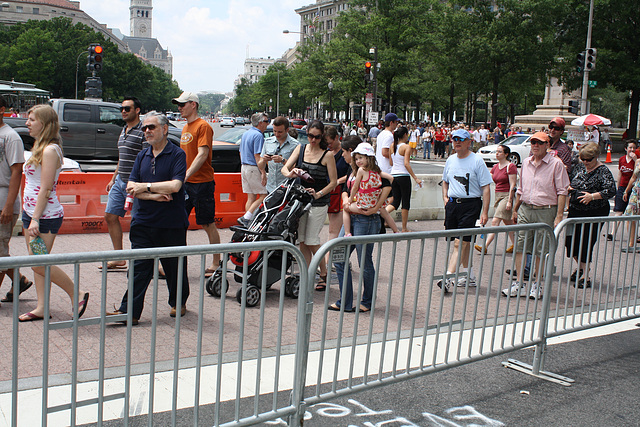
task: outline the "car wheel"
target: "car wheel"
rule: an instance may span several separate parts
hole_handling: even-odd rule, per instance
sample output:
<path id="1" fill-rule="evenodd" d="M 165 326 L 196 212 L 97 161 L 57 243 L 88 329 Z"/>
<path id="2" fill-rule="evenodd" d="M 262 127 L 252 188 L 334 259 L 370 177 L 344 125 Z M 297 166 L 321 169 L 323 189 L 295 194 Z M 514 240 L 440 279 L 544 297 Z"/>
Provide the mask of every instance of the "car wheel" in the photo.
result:
<path id="1" fill-rule="evenodd" d="M 507 160 L 517 166 L 520 164 L 520 158 L 518 154 L 512 152 L 507 156 Z"/>

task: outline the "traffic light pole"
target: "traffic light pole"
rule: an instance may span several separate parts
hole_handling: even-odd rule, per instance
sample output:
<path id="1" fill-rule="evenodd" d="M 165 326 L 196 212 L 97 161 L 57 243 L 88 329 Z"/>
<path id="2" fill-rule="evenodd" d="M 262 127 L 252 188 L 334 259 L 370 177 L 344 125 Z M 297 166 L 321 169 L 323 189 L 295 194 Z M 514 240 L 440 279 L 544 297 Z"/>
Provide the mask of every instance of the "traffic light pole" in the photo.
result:
<path id="1" fill-rule="evenodd" d="M 583 77 L 581 100 L 581 115 L 585 115 L 589 113 L 588 108 L 587 99 L 589 76 L 589 72 L 588 67 L 584 66 Z M 594 0 L 590 0 L 590 10 L 589 15 L 588 30 L 585 53 L 585 62 L 587 53 L 591 47 L 592 27 L 594 7 Z"/>

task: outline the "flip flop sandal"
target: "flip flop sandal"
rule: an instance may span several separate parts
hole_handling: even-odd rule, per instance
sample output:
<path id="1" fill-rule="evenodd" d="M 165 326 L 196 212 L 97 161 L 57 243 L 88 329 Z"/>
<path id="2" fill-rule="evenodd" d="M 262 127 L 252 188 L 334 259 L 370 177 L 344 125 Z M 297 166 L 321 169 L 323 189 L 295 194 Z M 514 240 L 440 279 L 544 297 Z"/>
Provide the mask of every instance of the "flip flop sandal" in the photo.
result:
<path id="1" fill-rule="evenodd" d="M 33 284 L 33 282 L 29 281 L 25 276 L 21 276 L 20 281 L 20 290 L 19 295 L 21 294 L 30 288 Z M 0 302 L 13 302 L 13 292 L 11 291 L 10 290 Z"/>
<path id="2" fill-rule="evenodd" d="M 323 275 L 325 276 L 319 276 L 319 280 L 315 287 L 315 290 L 321 292 L 326 290 L 327 285 L 326 281 L 327 277 L 327 275 Z"/>

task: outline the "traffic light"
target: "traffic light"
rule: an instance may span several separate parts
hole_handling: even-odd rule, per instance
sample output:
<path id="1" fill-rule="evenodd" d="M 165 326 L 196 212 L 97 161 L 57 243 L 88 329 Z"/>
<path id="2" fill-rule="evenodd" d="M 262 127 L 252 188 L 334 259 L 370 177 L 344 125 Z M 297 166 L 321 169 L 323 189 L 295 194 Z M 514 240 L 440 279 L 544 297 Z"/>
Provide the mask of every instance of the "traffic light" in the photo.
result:
<path id="1" fill-rule="evenodd" d="M 102 83 L 100 77 L 88 77 L 85 83 L 85 98 L 102 99 Z"/>
<path id="2" fill-rule="evenodd" d="M 88 49 L 88 53 L 89 53 L 88 57 L 87 70 L 91 72 L 97 72 L 101 71 L 102 67 L 103 53 L 103 47 L 99 44 L 91 44 Z"/>
<path id="3" fill-rule="evenodd" d="M 590 48 L 586 50 L 585 64 L 585 69 L 588 71 L 593 71 L 595 68 L 597 49 L 593 48 Z"/>
<path id="4" fill-rule="evenodd" d="M 585 69 L 585 52 L 580 52 L 582 53 L 577 54 L 576 61 L 577 72 L 580 73 Z"/>
<path id="5" fill-rule="evenodd" d="M 373 80 L 372 74 L 371 71 L 372 63 L 368 61 L 366 62 L 365 63 L 365 79 L 366 81 L 370 81 Z"/>
<path id="6" fill-rule="evenodd" d="M 578 115 L 579 109 L 579 101 L 575 100 L 571 100 L 570 102 L 569 100 L 569 110 L 568 108 L 569 113 L 575 114 Z"/>

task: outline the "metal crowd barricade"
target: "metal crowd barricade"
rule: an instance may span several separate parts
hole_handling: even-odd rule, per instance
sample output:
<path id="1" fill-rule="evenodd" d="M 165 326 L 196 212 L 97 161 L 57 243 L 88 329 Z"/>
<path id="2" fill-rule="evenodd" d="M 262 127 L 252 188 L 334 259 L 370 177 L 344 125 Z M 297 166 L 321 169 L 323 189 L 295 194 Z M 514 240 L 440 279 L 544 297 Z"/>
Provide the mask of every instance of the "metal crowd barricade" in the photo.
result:
<path id="1" fill-rule="evenodd" d="M 327 309 L 339 298 L 344 301 L 346 286 L 338 290 L 337 281 L 347 279 L 347 268 L 342 278 L 334 275 L 321 304 L 314 303 L 313 333 L 315 340 L 310 340 L 307 370 L 307 387 L 314 385 L 313 392 L 305 397 L 305 405 L 311 405 L 338 397 L 473 362 L 533 345 L 542 348 L 545 318 L 551 293 L 551 274 L 545 274 L 543 299 L 530 299 L 529 295 L 533 282 L 531 278 L 524 283 L 525 291 L 516 297 L 504 297 L 501 290 L 510 288 L 513 279 L 504 274 L 505 269 L 516 270 L 515 257 L 505 253 L 509 245 L 508 232 L 529 231 L 524 244 L 547 243 L 551 254 L 555 253 L 556 241 L 551 228 L 543 224 L 531 224 L 477 229 L 438 231 L 340 238 L 327 243 L 316 253 L 309 266 L 310 281 L 326 253 L 334 263 L 350 263 L 354 272 L 354 312 L 345 311 L 350 307 L 341 307 L 339 312 Z M 471 235 L 484 249 L 490 232 L 496 236 L 486 253 L 478 255 L 471 244 L 467 259 L 477 286 L 465 286 L 471 275 L 458 267 L 452 274 L 446 272 L 456 240 Z M 373 245 L 373 262 L 375 274 L 371 312 L 362 310 L 358 303 L 363 295 L 363 276 L 355 265 L 364 263 L 364 250 L 359 260 L 356 255 L 347 256 L 358 245 Z M 542 258 L 542 268 L 551 272 L 553 258 L 534 249 L 534 259 Z M 437 284 L 448 279 L 456 283 L 449 292 L 445 292 Z M 459 250 L 456 265 L 461 264 L 463 253 Z"/>
<path id="2" fill-rule="evenodd" d="M 18 314 L 24 311 L 24 302 L 14 299 L 13 310 L 12 338 L 3 340 L 10 349 L 4 368 L 12 373 L 10 384 L 10 406 L 2 411 L 11 425 L 71 425 L 117 419 L 128 426 L 133 416 L 146 417 L 148 426 L 158 422 L 158 413 L 170 413 L 170 420 L 163 418 L 162 424 L 180 425 L 180 411 L 193 411 L 189 417 L 195 425 L 206 423 L 218 425 L 249 425 L 295 414 L 300 407 L 304 354 L 297 344 L 305 339 L 297 322 L 308 322 L 304 304 L 285 297 L 284 286 L 268 292 L 267 274 L 262 274 L 258 283 L 262 290 L 260 308 L 247 307 L 248 255 L 254 251 L 262 251 L 267 257 L 279 250 L 291 255 L 298 265 L 304 265 L 304 259 L 297 247 L 282 241 L 262 242 L 35 256 L 0 258 L 0 269 L 45 266 L 45 284 L 50 281 L 52 266 L 59 266 L 68 271 L 72 267 L 76 298 L 72 320 L 60 320 L 60 313 L 68 313 L 68 301 L 51 301 L 49 287 L 45 293 L 45 320 L 41 322 L 18 323 Z M 167 294 L 166 286 L 159 280 L 158 267 L 161 258 L 189 257 L 191 298 L 188 315 L 171 319 L 159 305 Z M 145 310 L 139 326 L 132 327 L 132 298 L 129 297 L 128 314 L 108 317 L 105 312 L 111 311 L 110 302 L 119 302 L 126 288 L 132 296 L 134 259 L 154 259 L 154 276 L 147 293 Z M 77 319 L 78 291 L 88 268 L 95 269 L 98 262 L 102 265 L 100 292 L 91 294 L 90 305 L 99 304 L 99 316 Z M 206 256 L 219 252 L 223 258 L 223 288 L 239 289 L 241 305 L 223 291 L 220 300 L 205 292 Z M 107 277 L 106 262 L 123 259 L 130 262 L 128 281 L 123 273 L 114 283 L 113 274 Z M 234 285 L 233 276 L 234 265 L 228 261 L 231 253 L 245 254 L 237 272 L 242 283 Z M 181 306 L 182 265 L 180 261 L 177 308 Z M 307 269 L 299 270 L 301 283 L 307 283 Z M 280 282 L 284 283 L 286 269 L 283 255 Z M 307 297 L 307 288 L 302 286 L 299 294 L 303 302 Z M 6 380 L 1 391 L 9 394 Z M 51 312 L 55 317 L 47 321 Z"/>
<path id="3" fill-rule="evenodd" d="M 637 233 L 630 234 L 630 225 L 637 230 L 640 216 L 619 217 L 575 218 L 567 219 L 558 225 L 555 231 L 559 249 L 556 255 L 558 293 L 552 302 L 552 310 L 548 333 L 549 337 L 630 319 L 640 317 L 640 304 L 638 288 L 640 277 L 637 272 L 640 267 L 640 242 L 636 241 Z M 565 248 L 576 244 L 575 254 L 577 259 L 567 256 Z M 580 276 L 580 260 L 589 266 L 588 271 Z M 607 239 L 608 234 L 615 237 L 611 240 Z M 576 272 L 575 279 L 571 276 Z"/>
<path id="4" fill-rule="evenodd" d="M 186 410 L 194 424 L 236 426 L 272 422 L 301 425 L 307 406 L 533 346 L 536 346 L 532 365 L 509 359 L 505 366 L 569 386 L 571 379 L 544 371 L 547 338 L 640 316 L 637 267 L 640 260 L 640 245 L 627 229 L 627 224 L 638 224 L 640 216 L 567 219 L 555 229 L 539 224 L 338 238 L 322 245 L 307 268 L 300 250 L 287 243 L 278 241 L 23 257 L 0 258 L 0 269 L 45 265 L 45 281 L 50 281 L 52 266 L 71 267 L 76 294 L 88 276 L 85 269 L 103 265 L 99 294 L 93 293 L 89 304 L 99 304 L 99 316 L 86 314 L 81 320 L 60 320 L 59 311 L 68 312 L 68 301 L 51 300 L 51 290 L 45 290 L 45 320 L 52 313 L 53 319 L 37 323 L 17 323 L 23 302 L 13 300 L 12 328 L 3 328 L 2 342 L 11 343 L 3 371 L 11 370 L 11 380 L 0 381 L 0 413 L 10 414 L 10 424 L 70 425 L 119 419 L 127 426 L 134 416 L 146 418 L 147 424 L 181 425 Z M 106 316 L 111 301 L 121 301 L 125 279 L 106 275 L 106 263 L 122 259 L 129 260 L 154 259 L 154 276 L 146 300 L 145 321 L 133 328 L 131 315 Z M 290 299 L 285 286 L 269 291 L 268 274 L 257 272 L 261 292 L 259 308 L 249 308 L 250 271 L 248 261 L 234 264 L 228 260 L 237 253 L 246 261 L 251 253 L 273 254 L 281 250 L 291 255 L 299 267 L 299 299 Z M 159 260 L 169 257 L 188 257 L 191 295 L 188 316 L 171 319 L 158 307 L 167 292 L 158 275 Z M 221 299 L 210 297 L 204 275 L 207 255 L 222 253 Z M 358 265 L 364 264 L 366 251 L 350 253 L 357 248 L 372 248 L 373 286 L 371 311 L 360 308 L 365 276 Z M 339 287 L 347 278 L 348 268 L 339 276 L 330 269 L 341 263 L 353 271 L 354 311 L 329 309 L 338 299 L 345 301 L 347 287 Z M 525 275 L 526 255 L 517 269 L 516 254 L 508 253 L 511 233 L 523 233 L 525 246 L 533 246 L 531 271 Z M 578 257 L 592 265 L 590 274 L 570 280 L 576 264 L 559 245 L 575 245 Z M 324 293 L 314 292 L 316 271 L 325 255 L 329 255 L 329 285 Z M 517 271 L 524 288 L 514 296 L 506 296 Z M 469 252 L 452 256 L 455 246 L 470 237 Z M 286 257 L 281 257 L 280 283 L 286 283 L 287 274 Z M 534 283 L 543 288 L 541 298 L 532 298 Z M 127 287 L 131 295 L 134 275 L 128 274 Z M 2 393 L 10 393 L 10 405 L 3 404 Z M 593 253 L 582 243 L 594 241 Z M 225 290 L 236 291 L 239 304 Z M 123 321 L 127 326 L 113 326 L 113 320 Z M 446 272 L 450 261 L 456 271 Z M 466 260 L 471 269 L 459 267 Z M 609 242 L 607 233 L 617 236 Z M 73 316 L 77 317 L 77 296 Z"/>

